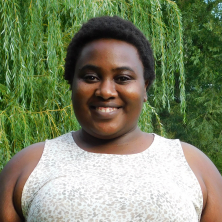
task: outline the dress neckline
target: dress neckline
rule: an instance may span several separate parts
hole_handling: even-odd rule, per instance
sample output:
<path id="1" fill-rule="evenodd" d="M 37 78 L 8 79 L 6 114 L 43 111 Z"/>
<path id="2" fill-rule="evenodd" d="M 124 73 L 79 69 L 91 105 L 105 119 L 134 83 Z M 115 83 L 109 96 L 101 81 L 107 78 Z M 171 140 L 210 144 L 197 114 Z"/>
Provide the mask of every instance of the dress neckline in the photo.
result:
<path id="1" fill-rule="evenodd" d="M 128 154 L 114 154 L 102 153 L 98 153 L 87 151 L 79 147 L 75 141 L 72 134 L 74 134 L 72 133 L 76 131 L 71 131 L 69 134 L 71 138 L 71 140 L 74 146 L 78 151 L 87 155 L 104 156 L 108 156 L 112 157 L 110 156 L 121 157 L 127 157 L 125 156 L 130 157 L 137 156 L 145 154 L 147 152 L 151 152 L 148 150 L 152 150 L 154 148 L 157 141 L 157 139 L 158 135 L 154 133 L 151 133 L 154 137 L 152 142 L 150 146 L 148 147 L 143 151 L 138 153 Z"/>

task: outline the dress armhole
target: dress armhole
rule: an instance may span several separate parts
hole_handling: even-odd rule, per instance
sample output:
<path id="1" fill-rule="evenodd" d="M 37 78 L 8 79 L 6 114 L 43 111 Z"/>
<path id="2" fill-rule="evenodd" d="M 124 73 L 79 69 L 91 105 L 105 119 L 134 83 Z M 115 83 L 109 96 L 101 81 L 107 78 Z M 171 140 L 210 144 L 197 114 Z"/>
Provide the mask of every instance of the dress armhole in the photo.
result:
<path id="1" fill-rule="evenodd" d="M 28 212 L 28 210 L 32 200 L 34 199 L 35 194 L 30 195 L 32 192 L 29 187 L 29 186 L 31 182 L 30 182 L 32 178 L 35 174 L 39 166 L 43 160 L 46 152 L 46 150 L 45 148 L 48 141 L 49 140 L 46 140 L 44 146 L 43 151 L 40 158 L 38 162 L 28 177 L 28 178 L 25 183 L 22 191 L 21 200 L 21 207 L 23 215 L 26 219 Z"/>
<path id="2" fill-rule="evenodd" d="M 198 190 L 198 195 L 199 193 L 198 198 L 199 196 L 198 200 L 198 203 L 195 204 L 195 208 L 198 214 L 198 221 L 200 221 L 203 207 L 203 195 L 201 186 L 195 174 L 189 164 L 186 158 L 181 142 L 179 139 L 176 139 L 177 142 L 180 148 L 183 161 L 184 161 L 184 165 L 187 169 L 190 175 L 193 179 Z"/>

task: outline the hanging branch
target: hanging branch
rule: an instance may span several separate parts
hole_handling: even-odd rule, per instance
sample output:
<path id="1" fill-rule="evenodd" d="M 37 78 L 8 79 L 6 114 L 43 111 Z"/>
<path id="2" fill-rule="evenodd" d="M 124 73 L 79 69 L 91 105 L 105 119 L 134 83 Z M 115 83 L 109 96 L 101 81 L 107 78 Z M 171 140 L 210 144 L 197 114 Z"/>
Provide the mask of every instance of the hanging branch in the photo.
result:
<path id="1" fill-rule="evenodd" d="M 118 1 L 108 0 L 99 1 L 91 0 L 53 0 L 49 1 L 37 0 L 14 0 L 12 1 L 0 1 L 0 53 L 2 60 L 2 65 L 0 69 L 0 170 L 13 155 L 24 147 L 36 142 L 55 137 L 72 130 L 78 130 L 80 127 L 73 113 L 71 103 L 71 95 L 69 87 L 63 79 L 64 65 L 64 60 L 66 53 L 66 49 L 73 36 L 80 28 L 82 24 L 92 17 L 104 15 L 118 15 L 125 19 L 132 21 L 146 36 L 152 44 L 156 63 L 157 78 L 154 87 L 154 99 L 157 107 L 170 107 L 169 102 L 174 99 L 175 72 L 179 72 L 181 110 L 185 113 L 185 92 L 184 85 L 185 81 L 183 63 L 183 50 L 181 16 L 176 4 L 169 0 L 162 1 L 158 0 L 122 0 Z M 139 124 L 142 130 L 150 132 L 156 129 L 162 135 L 165 134 L 156 110 L 147 103 L 144 107 Z"/>

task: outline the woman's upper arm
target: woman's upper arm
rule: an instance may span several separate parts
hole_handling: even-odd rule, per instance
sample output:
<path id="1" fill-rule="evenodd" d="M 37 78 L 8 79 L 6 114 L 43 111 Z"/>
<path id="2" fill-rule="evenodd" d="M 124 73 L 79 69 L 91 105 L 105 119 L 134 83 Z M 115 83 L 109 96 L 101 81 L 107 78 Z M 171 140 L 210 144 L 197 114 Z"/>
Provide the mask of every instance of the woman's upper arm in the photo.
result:
<path id="1" fill-rule="evenodd" d="M 204 160 L 205 164 L 203 178 L 204 181 L 207 189 L 207 198 L 206 205 L 203 211 L 202 215 L 201 222 L 220 222 L 222 217 L 222 178 L 220 174 L 216 168 L 210 160 L 209 159 L 205 161 Z"/>
<path id="2" fill-rule="evenodd" d="M 206 194 L 202 196 L 204 196 L 204 207 L 202 212 L 201 221 L 202 222 L 219 222 L 221 221 L 222 213 L 222 178 L 218 170 L 207 156 L 199 150 L 191 145 L 190 144 L 182 143 L 182 145 L 184 152 L 186 158 L 192 170 L 193 170 L 197 177 L 201 178 L 203 182 L 206 189 Z"/>
<path id="3" fill-rule="evenodd" d="M 19 222 L 23 221 L 16 211 L 15 208 L 13 201 L 13 196 L 14 188 L 16 184 L 20 174 L 22 170 L 16 155 L 12 160 L 10 160 L 3 170 L 0 175 L 0 221 L 3 222 Z"/>
<path id="4" fill-rule="evenodd" d="M 33 170 L 37 164 L 41 156 L 44 147 L 44 143 L 37 143 L 39 144 L 34 144 L 24 149 L 18 153 L 10 160 L 2 171 L 0 175 L 0 222 L 21 222 L 25 220 L 22 214 L 21 207 L 21 195 L 23 187 L 25 182 L 24 179 L 19 178 L 27 178 Z"/>

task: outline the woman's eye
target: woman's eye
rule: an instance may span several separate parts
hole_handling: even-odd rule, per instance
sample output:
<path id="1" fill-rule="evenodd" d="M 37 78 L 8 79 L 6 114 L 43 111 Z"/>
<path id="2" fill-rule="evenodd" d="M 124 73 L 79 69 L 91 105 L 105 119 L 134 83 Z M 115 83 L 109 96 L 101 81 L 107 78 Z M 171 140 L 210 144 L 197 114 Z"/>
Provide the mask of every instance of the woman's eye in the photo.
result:
<path id="1" fill-rule="evenodd" d="M 130 78 L 126 76 L 121 76 L 117 78 L 116 81 L 120 83 L 124 83 L 130 80 Z"/>
<path id="2" fill-rule="evenodd" d="M 89 82 L 93 82 L 98 80 L 98 77 L 90 75 L 88 75 L 84 77 L 84 80 Z"/>

